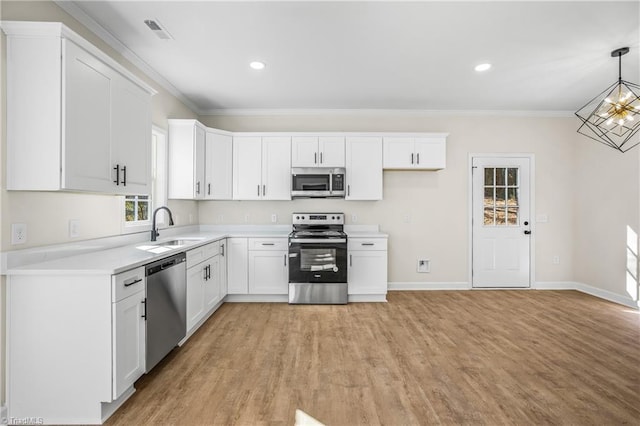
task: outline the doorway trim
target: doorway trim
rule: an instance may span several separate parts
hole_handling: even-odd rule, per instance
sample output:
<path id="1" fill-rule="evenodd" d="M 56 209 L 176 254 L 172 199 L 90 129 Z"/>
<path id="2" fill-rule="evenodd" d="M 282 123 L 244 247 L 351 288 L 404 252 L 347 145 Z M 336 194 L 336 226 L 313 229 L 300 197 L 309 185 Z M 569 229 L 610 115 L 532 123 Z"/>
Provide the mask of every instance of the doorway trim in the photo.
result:
<path id="1" fill-rule="evenodd" d="M 468 230 L 468 288 L 472 290 L 489 290 L 493 288 L 474 288 L 473 285 L 473 176 L 472 174 L 474 158 L 528 158 L 530 163 L 530 206 L 531 216 L 530 221 L 531 225 L 530 248 L 530 286 L 524 290 L 537 288 L 535 276 L 535 259 L 536 237 L 537 233 L 536 228 L 535 189 L 535 154 L 531 153 L 469 153 L 467 170 L 468 174 L 468 218 L 467 222 Z M 508 287 L 506 290 L 515 290 Z"/>

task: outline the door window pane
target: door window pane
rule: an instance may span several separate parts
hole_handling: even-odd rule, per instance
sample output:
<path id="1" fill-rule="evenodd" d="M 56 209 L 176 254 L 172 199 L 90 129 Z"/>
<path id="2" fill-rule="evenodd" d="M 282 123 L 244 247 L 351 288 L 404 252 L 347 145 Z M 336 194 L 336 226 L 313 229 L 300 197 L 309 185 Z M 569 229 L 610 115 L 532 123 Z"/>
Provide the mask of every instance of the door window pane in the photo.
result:
<path id="1" fill-rule="evenodd" d="M 300 269 L 303 271 L 313 271 L 334 270 L 336 267 L 336 249 L 329 248 L 315 249 L 306 249 L 302 248 L 300 255 Z"/>
<path id="2" fill-rule="evenodd" d="M 483 211 L 484 219 L 483 221 L 485 226 L 519 226 L 519 168 L 497 167 L 489 167 L 484 169 L 484 198 Z"/>

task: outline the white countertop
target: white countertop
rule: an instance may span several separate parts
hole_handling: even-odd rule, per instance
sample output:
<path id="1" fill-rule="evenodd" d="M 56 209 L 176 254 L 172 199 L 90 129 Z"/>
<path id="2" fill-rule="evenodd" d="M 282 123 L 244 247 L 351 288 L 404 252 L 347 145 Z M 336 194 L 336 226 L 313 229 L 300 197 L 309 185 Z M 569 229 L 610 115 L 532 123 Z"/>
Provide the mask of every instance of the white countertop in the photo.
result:
<path id="1" fill-rule="evenodd" d="M 165 235 L 156 242 L 145 240 L 140 240 L 123 245 L 62 256 L 48 260 L 29 262 L 20 265 L 10 266 L 5 271 L 6 275 L 111 275 L 135 268 L 178 253 L 183 252 L 229 237 L 256 238 L 286 238 L 291 230 L 288 226 L 208 226 L 204 225 L 195 230 L 191 227 L 182 231 L 172 232 L 170 237 Z M 354 238 L 388 238 L 387 234 L 379 232 L 376 227 L 354 227 L 346 228 L 348 236 Z M 162 242 L 187 238 L 184 245 L 173 248 L 166 247 L 158 249 Z M 48 250 L 53 251 L 57 250 L 56 246 L 51 246 Z M 89 246 L 93 243 L 89 241 L 85 244 Z"/>

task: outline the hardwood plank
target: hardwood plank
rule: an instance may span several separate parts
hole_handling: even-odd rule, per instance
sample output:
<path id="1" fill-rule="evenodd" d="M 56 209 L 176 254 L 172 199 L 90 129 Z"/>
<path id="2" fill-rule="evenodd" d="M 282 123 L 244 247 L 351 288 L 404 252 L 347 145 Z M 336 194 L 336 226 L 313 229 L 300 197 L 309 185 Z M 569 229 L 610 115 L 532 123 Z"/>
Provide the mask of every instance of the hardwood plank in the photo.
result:
<path id="1" fill-rule="evenodd" d="M 110 425 L 147 424 L 213 425 L 293 425 L 296 407 L 329 425 L 386 424 L 487 424 L 638 424 L 640 417 L 640 312 L 573 291 L 480 291 L 389 292 L 387 304 L 360 303 L 343 306 L 313 306 L 278 304 L 224 304 L 183 347 L 175 350 L 151 372 L 136 383 L 137 392 L 106 424 Z"/>

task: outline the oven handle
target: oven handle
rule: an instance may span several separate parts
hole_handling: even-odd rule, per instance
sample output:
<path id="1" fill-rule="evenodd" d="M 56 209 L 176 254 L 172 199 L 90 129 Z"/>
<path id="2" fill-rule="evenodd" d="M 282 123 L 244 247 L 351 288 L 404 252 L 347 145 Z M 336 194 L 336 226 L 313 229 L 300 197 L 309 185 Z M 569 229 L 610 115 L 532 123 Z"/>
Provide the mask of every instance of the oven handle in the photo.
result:
<path id="1" fill-rule="evenodd" d="M 316 239 L 318 238 L 307 239 L 291 238 L 290 241 L 292 243 L 318 243 L 322 244 L 329 243 L 345 243 L 348 241 L 345 239 Z"/>

